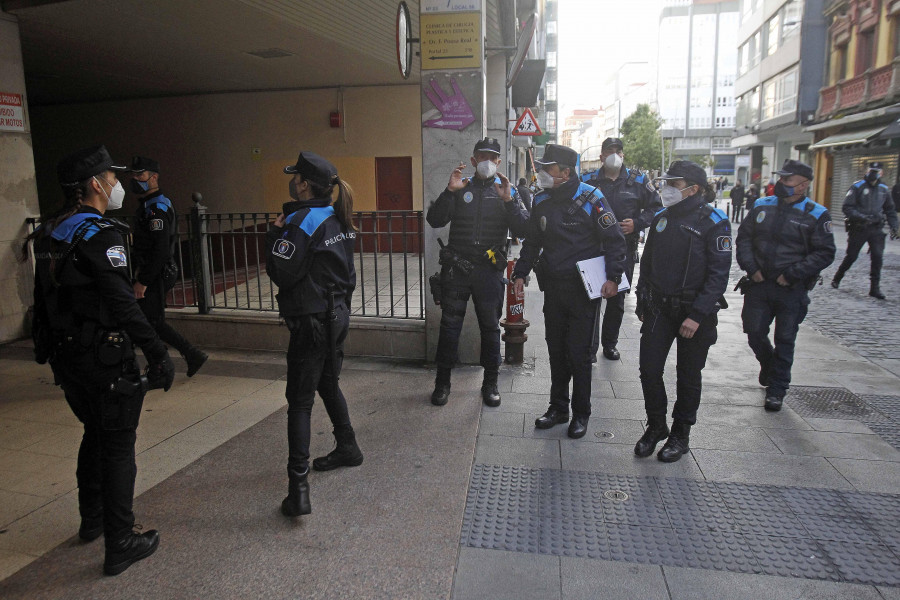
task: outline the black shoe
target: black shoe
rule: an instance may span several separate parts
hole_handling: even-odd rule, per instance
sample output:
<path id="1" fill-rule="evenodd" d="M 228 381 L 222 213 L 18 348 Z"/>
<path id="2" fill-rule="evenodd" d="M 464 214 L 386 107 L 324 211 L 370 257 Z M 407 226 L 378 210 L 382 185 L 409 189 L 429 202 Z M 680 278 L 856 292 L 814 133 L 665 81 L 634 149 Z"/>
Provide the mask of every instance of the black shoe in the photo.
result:
<path id="1" fill-rule="evenodd" d="M 690 425 L 675 422 L 666 443 L 657 455 L 658 461 L 669 463 L 678 461 L 681 457 L 689 451 L 689 441 Z"/>
<path id="2" fill-rule="evenodd" d="M 288 468 L 289 482 L 289 490 L 288 495 L 283 501 L 281 505 L 281 511 L 284 516 L 289 517 L 295 517 L 303 515 L 311 514 L 311 508 L 309 492 L 309 485 L 307 481 L 308 469 L 301 473 Z"/>
<path id="3" fill-rule="evenodd" d="M 447 404 L 449 398 L 450 388 L 450 383 L 436 383 L 434 390 L 431 396 L 431 402 L 433 405 L 440 406 Z"/>
<path id="4" fill-rule="evenodd" d="M 565 423 L 569 421 L 569 417 L 568 412 L 552 407 L 551 406 L 544 415 L 535 420 L 535 428 L 540 429 L 548 429 L 556 425 Z"/>
<path id="5" fill-rule="evenodd" d="M 194 349 L 193 351 L 189 352 L 185 359 L 187 363 L 187 376 L 191 377 L 198 372 L 208 359 L 208 354 L 198 349 Z"/>
<path id="6" fill-rule="evenodd" d="M 620 353 L 614 345 L 609 347 L 603 347 L 603 354 L 606 359 L 614 361 L 620 360 Z"/>
<path id="7" fill-rule="evenodd" d="M 634 447 L 634 453 L 640 457 L 649 457 L 655 450 L 656 445 L 669 437 L 669 429 L 664 420 L 657 422 L 649 422 L 646 430 Z"/>
<path id="8" fill-rule="evenodd" d="M 352 429 L 348 430 L 335 430 L 334 433 L 337 445 L 335 449 L 327 455 L 313 460 L 313 468 L 318 471 L 327 471 L 346 466 L 351 467 L 360 466 L 363 462 L 363 455 L 357 444 L 354 431 Z"/>
<path id="9" fill-rule="evenodd" d="M 124 537 L 111 544 L 107 545 L 104 564 L 104 573 L 111 576 L 120 574 L 134 563 L 150 556 L 155 552 L 159 544 L 159 533 L 155 530 L 151 530 L 144 533 L 138 533 L 130 532 Z"/>
<path id="10" fill-rule="evenodd" d="M 567 434 L 569 438 L 576 439 L 582 438 L 586 434 L 589 417 L 583 416 L 573 417 L 573 418 L 568 428 Z"/>
<path id="11" fill-rule="evenodd" d="M 885 300 L 886 296 L 881 292 L 880 288 L 876 286 L 870 289 L 869 296 L 873 297 L 880 300 Z"/>
<path id="12" fill-rule="evenodd" d="M 836 276 L 831 282 L 831 287 L 835 289 L 838 289 L 840 284 L 840 280 Z"/>
<path id="13" fill-rule="evenodd" d="M 501 403 L 501 397 L 496 383 L 491 384 L 483 384 L 481 390 L 483 402 L 487 407 L 498 407 Z"/>
<path id="14" fill-rule="evenodd" d="M 769 370 L 770 364 L 766 362 L 765 364 L 761 364 L 761 366 L 758 377 L 758 383 L 763 387 L 768 387 L 770 380 Z"/>
<path id="15" fill-rule="evenodd" d="M 101 517 L 87 518 L 82 518 L 80 527 L 78 533 L 80 539 L 85 542 L 90 542 L 95 540 L 103 534 L 104 529 L 102 515 Z"/>
<path id="16" fill-rule="evenodd" d="M 764 407 L 766 411 L 777 412 L 781 410 L 783 402 L 783 398 L 776 396 L 766 396 L 765 403 Z"/>

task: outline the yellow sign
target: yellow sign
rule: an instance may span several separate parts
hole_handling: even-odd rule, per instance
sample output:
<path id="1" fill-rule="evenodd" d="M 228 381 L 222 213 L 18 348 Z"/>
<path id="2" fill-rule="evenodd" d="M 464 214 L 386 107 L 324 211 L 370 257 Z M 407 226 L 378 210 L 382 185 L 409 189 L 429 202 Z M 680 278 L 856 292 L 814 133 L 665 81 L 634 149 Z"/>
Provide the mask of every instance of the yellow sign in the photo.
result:
<path id="1" fill-rule="evenodd" d="M 422 66 L 422 70 L 480 68 L 482 63 L 482 41 L 480 12 L 460 13 L 421 14 L 420 19 L 420 45 Z"/>

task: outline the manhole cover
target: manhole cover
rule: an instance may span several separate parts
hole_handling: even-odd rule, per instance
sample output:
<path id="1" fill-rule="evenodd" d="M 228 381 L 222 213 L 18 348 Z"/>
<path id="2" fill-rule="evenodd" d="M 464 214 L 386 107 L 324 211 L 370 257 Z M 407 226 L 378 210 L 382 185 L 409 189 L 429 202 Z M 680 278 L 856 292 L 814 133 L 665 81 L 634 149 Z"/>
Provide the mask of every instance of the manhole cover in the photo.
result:
<path id="1" fill-rule="evenodd" d="M 629 499 L 628 494 L 622 491 L 616 490 L 611 490 L 604 492 L 603 496 L 608 499 L 616 501 L 625 501 Z"/>
<path id="2" fill-rule="evenodd" d="M 602 431 L 597 431 L 594 435 L 598 438 L 604 438 L 608 439 L 610 438 L 614 438 L 614 434 L 612 432 Z"/>

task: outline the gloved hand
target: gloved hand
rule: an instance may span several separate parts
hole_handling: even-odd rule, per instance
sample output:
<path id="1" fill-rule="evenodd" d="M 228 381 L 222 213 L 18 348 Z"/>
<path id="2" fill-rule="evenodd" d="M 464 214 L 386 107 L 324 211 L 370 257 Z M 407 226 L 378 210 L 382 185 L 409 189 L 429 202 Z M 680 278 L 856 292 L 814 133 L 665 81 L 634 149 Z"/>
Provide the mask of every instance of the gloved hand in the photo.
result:
<path id="1" fill-rule="evenodd" d="M 891 230 L 890 235 L 890 239 L 892 240 L 896 240 L 899 236 L 900 238 L 900 229 L 895 228 Z"/>
<path id="2" fill-rule="evenodd" d="M 160 356 L 152 358 L 148 358 L 149 362 L 145 374 L 149 383 L 149 389 L 163 389 L 167 392 L 173 384 L 175 373 L 175 367 L 167 351 Z"/>

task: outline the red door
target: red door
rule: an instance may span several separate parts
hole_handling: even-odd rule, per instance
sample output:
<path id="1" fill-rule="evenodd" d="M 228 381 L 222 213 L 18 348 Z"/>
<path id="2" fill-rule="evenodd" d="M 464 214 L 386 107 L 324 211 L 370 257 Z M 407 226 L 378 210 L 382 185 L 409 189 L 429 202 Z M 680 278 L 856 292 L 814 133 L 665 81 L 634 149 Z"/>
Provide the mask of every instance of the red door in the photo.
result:
<path id="1" fill-rule="evenodd" d="M 378 231 L 377 250 L 381 252 L 418 252 L 421 223 L 413 216 L 412 205 L 412 157 L 376 157 L 376 210 L 380 213 L 376 219 L 364 219 L 364 230 Z M 366 250 L 375 250 L 374 243 L 373 239 L 369 244 L 363 244 Z"/>

